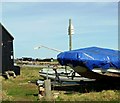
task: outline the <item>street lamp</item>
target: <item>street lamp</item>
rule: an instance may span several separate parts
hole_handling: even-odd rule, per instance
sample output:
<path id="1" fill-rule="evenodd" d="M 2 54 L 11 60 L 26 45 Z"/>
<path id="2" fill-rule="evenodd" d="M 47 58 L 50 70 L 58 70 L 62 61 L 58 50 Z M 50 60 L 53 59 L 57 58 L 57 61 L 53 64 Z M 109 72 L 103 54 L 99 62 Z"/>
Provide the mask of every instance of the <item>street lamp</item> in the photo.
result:
<path id="1" fill-rule="evenodd" d="M 35 49 L 39 49 L 43 47 L 44 48 L 54 51 L 59 52 L 64 52 L 61 50 L 57 50 L 59 49 L 52 48 L 42 45 L 39 46 L 34 48 Z"/>

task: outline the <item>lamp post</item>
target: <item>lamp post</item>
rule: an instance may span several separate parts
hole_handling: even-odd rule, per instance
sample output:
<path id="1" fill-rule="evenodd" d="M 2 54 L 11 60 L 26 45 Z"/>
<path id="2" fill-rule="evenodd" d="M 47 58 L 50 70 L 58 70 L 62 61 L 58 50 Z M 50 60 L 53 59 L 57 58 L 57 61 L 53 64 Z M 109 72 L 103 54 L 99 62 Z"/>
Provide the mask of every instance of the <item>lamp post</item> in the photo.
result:
<path id="1" fill-rule="evenodd" d="M 57 50 L 59 49 L 52 48 L 42 45 L 39 46 L 34 48 L 35 49 L 40 49 L 42 47 L 53 51 L 60 52 L 64 52 L 61 50 Z"/>
<path id="2" fill-rule="evenodd" d="M 68 29 L 69 41 L 69 50 L 72 50 L 72 36 L 74 33 L 74 28 L 71 21 L 73 20 L 69 19 L 69 25 Z"/>

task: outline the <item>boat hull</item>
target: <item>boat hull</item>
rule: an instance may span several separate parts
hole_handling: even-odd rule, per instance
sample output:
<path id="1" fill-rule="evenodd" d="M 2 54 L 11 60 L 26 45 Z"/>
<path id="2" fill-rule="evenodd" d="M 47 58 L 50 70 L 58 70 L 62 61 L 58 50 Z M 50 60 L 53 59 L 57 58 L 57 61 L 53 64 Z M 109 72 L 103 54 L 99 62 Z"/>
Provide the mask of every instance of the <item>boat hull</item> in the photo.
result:
<path id="1" fill-rule="evenodd" d="M 105 72 L 106 71 L 102 72 L 99 71 L 103 69 L 97 69 L 99 68 L 95 69 L 91 70 L 91 71 L 87 68 L 82 66 L 78 66 L 74 67 L 70 64 L 67 65 L 69 66 L 80 75 L 87 78 L 99 80 L 101 80 L 105 79 L 103 80 L 108 79 L 106 80 L 110 79 L 108 80 L 113 79 L 120 79 L 120 73 L 116 72 L 118 73 L 114 72 L 108 72 L 109 70 Z M 97 72 L 97 70 L 98 70 L 98 71 Z"/>

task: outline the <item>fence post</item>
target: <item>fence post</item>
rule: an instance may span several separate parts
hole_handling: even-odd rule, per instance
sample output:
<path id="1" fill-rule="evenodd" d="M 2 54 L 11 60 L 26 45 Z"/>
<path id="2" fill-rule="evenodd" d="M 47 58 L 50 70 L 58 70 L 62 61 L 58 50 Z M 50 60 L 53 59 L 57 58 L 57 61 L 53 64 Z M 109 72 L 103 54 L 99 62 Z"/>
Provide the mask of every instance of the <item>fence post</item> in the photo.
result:
<path id="1" fill-rule="evenodd" d="M 50 79 L 48 79 L 44 81 L 45 89 L 45 96 L 46 100 L 50 100 L 51 98 L 51 83 Z"/>

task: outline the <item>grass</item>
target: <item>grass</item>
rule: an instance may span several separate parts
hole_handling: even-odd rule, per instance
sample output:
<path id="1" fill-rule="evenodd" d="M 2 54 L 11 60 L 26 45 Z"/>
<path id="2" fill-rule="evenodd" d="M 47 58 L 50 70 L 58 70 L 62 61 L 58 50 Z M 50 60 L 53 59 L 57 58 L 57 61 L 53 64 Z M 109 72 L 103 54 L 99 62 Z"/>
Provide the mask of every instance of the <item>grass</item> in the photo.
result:
<path id="1" fill-rule="evenodd" d="M 35 81 L 42 77 L 39 76 L 39 71 L 41 68 L 23 67 L 21 69 L 21 75 L 16 77 L 17 78 L 11 78 L 7 80 L 3 78 L 0 78 L 1 81 L 2 79 L 2 101 L 39 101 L 38 98 L 38 88 L 35 84 L 31 83 L 28 83 L 28 81 Z M 69 87 L 54 87 L 52 92 L 59 92 L 59 95 L 57 99 L 52 99 L 52 101 L 120 101 L 120 86 L 117 86 L 117 90 L 115 87 L 109 88 L 104 87 L 104 84 L 102 84 L 102 88 L 98 85 L 90 84 L 89 86 L 85 85 Z"/>
<path id="2" fill-rule="evenodd" d="M 9 100 L 12 101 L 10 100 L 19 101 L 37 101 L 38 97 L 37 96 L 38 92 L 37 87 L 35 84 L 29 83 L 27 82 L 30 81 L 35 81 L 40 78 L 39 76 L 39 72 L 40 68 L 32 68 L 28 67 L 30 68 L 21 68 L 21 75 L 19 76 L 16 77 L 18 78 L 12 78 L 12 76 L 9 80 L 5 80 L 3 77 L 2 82 L 3 98 L 2 97 L 3 101 Z"/>
<path id="3" fill-rule="evenodd" d="M 84 93 L 74 93 L 70 95 L 65 95 L 64 93 L 60 95 L 62 96 L 59 96 L 59 100 L 74 101 L 120 101 L 120 98 L 118 93 L 116 92 L 118 91 L 110 90 L 105 90 L 104 92 L 104 90 L 100 92 L 96 92 Z"/>

